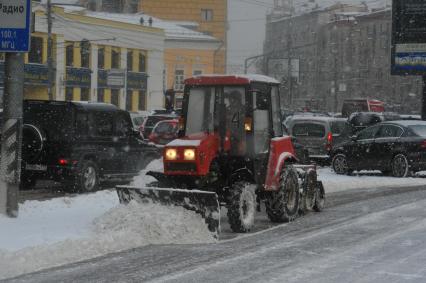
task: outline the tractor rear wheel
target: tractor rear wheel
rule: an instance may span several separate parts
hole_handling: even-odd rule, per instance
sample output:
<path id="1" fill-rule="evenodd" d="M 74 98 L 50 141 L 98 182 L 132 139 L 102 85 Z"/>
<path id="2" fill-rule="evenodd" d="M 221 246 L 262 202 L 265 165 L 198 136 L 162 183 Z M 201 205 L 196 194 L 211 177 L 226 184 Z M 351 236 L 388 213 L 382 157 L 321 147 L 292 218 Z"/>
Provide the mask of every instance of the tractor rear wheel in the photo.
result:
<path id="1" fill-rule="evenodd" d="M 280 177 L 280 185 L 278 191 L 271 193 L 266 201 L 266 211 L 270 220 L 273 222 L 279 222 L 277 223 L 293 221 L 298 215 L 299 207 L 299 200 L 300 196 L 298 180 L 297 173 L 295 169 L 291 166 L 286 166 L 283 170 Z"/>
<path id="2" fill-rule="evenodd" d="M 255 186 L 247 182 L 243 181 L 239 181 L 234 183 L 231 188 L 231 198 L 230 203 L 227 214 L 229 223 L 233 232 L 242 233 L 248 232 L 254 225 L 254 219 L 256 208 L 256 203 Z"/>

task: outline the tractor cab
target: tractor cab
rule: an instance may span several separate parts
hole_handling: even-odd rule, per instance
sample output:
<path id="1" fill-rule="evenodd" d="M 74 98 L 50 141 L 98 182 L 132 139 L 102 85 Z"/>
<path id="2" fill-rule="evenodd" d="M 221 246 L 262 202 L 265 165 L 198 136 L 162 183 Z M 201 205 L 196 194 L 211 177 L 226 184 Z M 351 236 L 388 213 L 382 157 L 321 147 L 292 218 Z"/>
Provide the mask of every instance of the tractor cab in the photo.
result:
<path id="1" fill-rule="evenodd" d="M 217 232 L 219 225 L 219 204 L 227 206 L 227 213 L 231 229 L 236 232 L 247 232 L 252 228 L 255 210 L 260 209 L 263 200 L 267 214 L 272 222 L 292 221 L 299 213 L 299 203 L 303 203 L 303 210 L 322 209 L 324 197 L 322 185 L 316 179 L 315 165 L 298 165 L 291 138 L 283 134 L 280 112 L 279 82 L 272 78 L 260 75 L 203 75 L 185 80 L 185 85 L 182 115 L 179 122 L 180 126 L 179 138 L 169 143 L 164 147 L 163 158 L 164 172 L 150 172 L 146 173 L 157 179 L 156 186 L 161 188 L 123 188 L 119 191 L 120 201 L 127 202 L 131 199 L 149 199 L 162 203 L 183 206 L 200 214 L 205 218 L 210 230 Z M 303 184 L 301 189 L 298 184 Z"/>
<path id="2" fill-rule="evenodd" d="M 164 166 L 166 175 L 175 176 L 192 176 L 188 179 L 188 186 L 193 181 L 198 181 L 194 185 L 199 188 L 200 184 L 211 184 L 213 180 L 205 179 L 212 171 L 212 167 L 222 169 L 214 175 L 227 175 L 237 171 L 241 174 L 250 174 L 256 183 L 263 184 L 265 177 L 267 164 L 271 147 L 271 138 L 282 137 L 283 133 L 280 114 L 279 82 L 269 77 L 258 75 L 244 75 L 240 76 L 220 75 L 211 75 L 209 76 L 199 76 L 185 80 L 185 91 L 183 103 L 183 113 L 180 123 L 181 127 L 180 138 L 167 145 L 164 152 Z M 287 141 L 286 145 L 289 152 L 294 153 L 290 139 L 286 136 Z M 220 180 L 230 180 L 229 176 Z"/>

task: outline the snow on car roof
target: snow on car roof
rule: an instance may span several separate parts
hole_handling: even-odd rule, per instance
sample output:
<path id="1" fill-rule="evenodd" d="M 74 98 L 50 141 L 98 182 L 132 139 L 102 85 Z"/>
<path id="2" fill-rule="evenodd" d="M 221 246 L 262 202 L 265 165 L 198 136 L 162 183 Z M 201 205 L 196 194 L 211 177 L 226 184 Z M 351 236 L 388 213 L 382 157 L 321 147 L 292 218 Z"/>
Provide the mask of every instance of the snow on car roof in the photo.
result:
<path id="1" fill-rule="evenodd" d="M 254 74 L 237 74 L 233 75 L 229 74 L 224 75 L 218 74 L 204 74 L 202 75 L 196 76 L 189 78 L 185 80 L 185 84 L 193 85 L 202 84 L 248 84 L 252 82 L 261 82 L 273 84 L 277 84 L 281 83 L 274 78 L 262 75 Z"/>

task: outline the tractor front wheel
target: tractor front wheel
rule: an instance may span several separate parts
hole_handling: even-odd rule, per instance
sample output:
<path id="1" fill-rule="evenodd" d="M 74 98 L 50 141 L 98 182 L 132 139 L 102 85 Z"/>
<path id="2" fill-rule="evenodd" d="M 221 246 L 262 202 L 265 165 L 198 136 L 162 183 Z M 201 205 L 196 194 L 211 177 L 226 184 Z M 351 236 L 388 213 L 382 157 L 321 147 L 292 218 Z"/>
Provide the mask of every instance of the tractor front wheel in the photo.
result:
<path id="1" fill-rule="evenodd" d="M 291 166 L 287 166 L 282 172 L 280 178 L 280 186 L 276 192 L 271 192 L 266 201 L 266 211 L 270 220 L 273 222 L 279 222 L 277 223 L 293 221 L 298 215 L 299 207 L 299 200 L 300 196 L 298 180 L 297 173 L 295 169 Z"/>
<path id="2" fill-rule="evenodd" d="M 239 233 L 244 233 L 249 231 L 254 225 L 254 220 L 256 208 L 256 203 L 255 186 L 247 182 L 240 181 L 234 183 L 231 188 L 231 198 L 230 203 L 227 214 L 229 223 L 231 227 L 232 231 Z"/>

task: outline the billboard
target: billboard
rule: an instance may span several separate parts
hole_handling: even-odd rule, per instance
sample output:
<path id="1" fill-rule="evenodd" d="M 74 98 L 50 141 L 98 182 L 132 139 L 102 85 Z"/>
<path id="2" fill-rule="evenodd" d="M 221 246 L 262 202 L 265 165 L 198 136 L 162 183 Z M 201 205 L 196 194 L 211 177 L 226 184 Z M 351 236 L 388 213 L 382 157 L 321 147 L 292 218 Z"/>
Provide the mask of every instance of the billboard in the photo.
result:
<path id="1" fill-rule="evenodd" d="M 391 71 L 392 75 L 426 75 L 426 1 L 422 0 L 393 0 L 392 17 L 392 44 L 391 67 Z"/>

